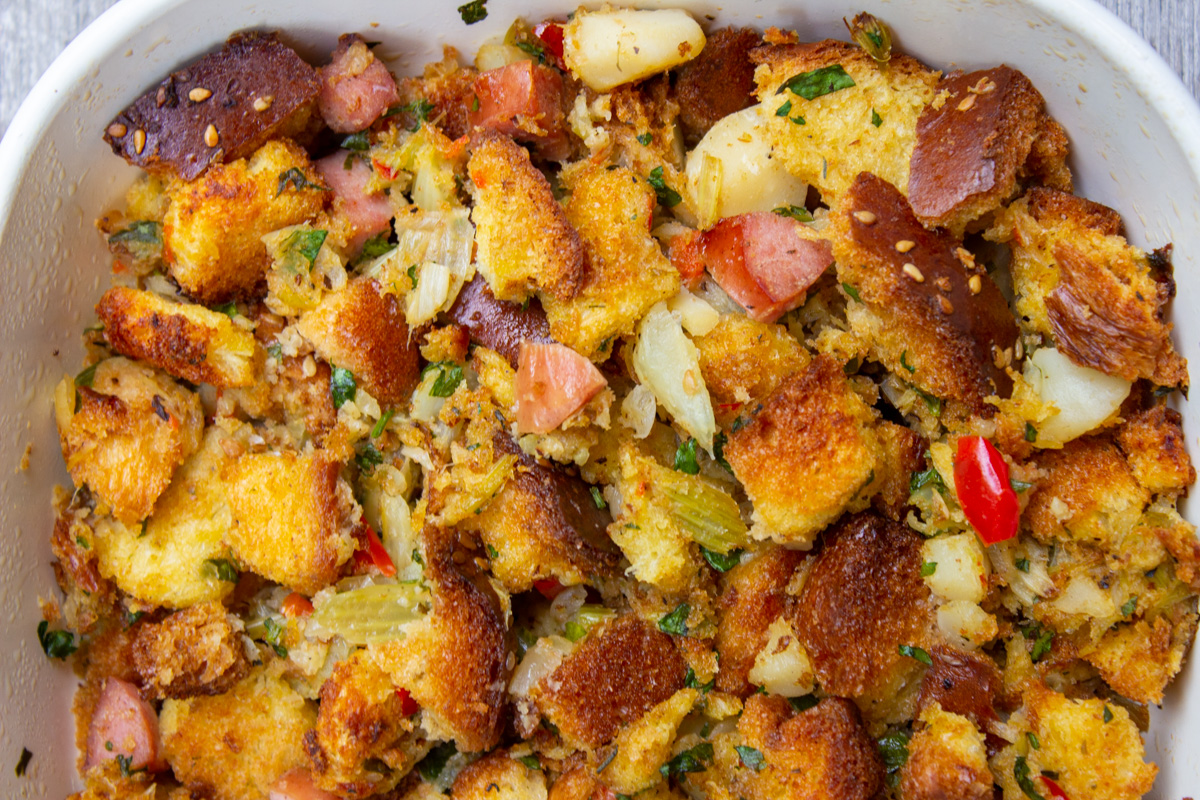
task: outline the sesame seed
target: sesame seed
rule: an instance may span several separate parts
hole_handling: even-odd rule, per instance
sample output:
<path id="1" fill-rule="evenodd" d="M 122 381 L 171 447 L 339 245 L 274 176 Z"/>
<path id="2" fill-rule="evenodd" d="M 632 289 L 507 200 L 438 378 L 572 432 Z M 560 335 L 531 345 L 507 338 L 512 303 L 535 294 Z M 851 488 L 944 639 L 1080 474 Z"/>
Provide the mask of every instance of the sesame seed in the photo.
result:
<path id="1" fill-rule="evenodd" d="M 270 108 L 273 102 L 273 95 L 267 95 L 254 99 L 253 108 L 256 112 L 262 112 Z"/>
<path id="2" fill-rule="evenodd" d="M 937 288 L 943 292 L 949 292 L 951 289 L 951 282 L 946 276 L 941 276 L 935 282 Z"/>
<path id="3" fill-rule="evenodd" d="M 1016 359 L 1021 359 L 1024 355 L 1024 351 L 1023 342 L 1019 336 L 1015 343 L 1014 350 Z"/>
<path id="4" fill-rule="evenodd" d="M 867 225 L 870 225 L 876 222 L 877 216 L 872 212 L 864 210 L 861 210 L 853 212 L 853 216 L 860 222 Z"/>
<path id="5" fill-rule="evenodd" d="M 204 132 L 204 142 L 209 148 L 217 146 L 219 139 L 218 132 L 214 124 L 209 124 Z"/>
<path id="6" fill-rule="evenodd" d="M 455 550 L 452 555 L 452 561 L 457 564 L 464 564 L 469 558 L 466 553 L 460 550 Z"/>
<path id="7" fill-rule="evenodd" d="M 145 131 L 141 129 L 136 129 L 133 135 L 133 140 L 135 153 L 139 155 L 143 152 L 146 142 L 146 135 Z"/>
<path id="8" fill-rule="evenodd" d="M 913 249 L 917 244 L 913 240 L 900 240 L 895 243 L 895 249 L 901 253 L 906 253 Z"/>
<path id="9" fill-rule="evenodd" d="M 514 669 L 516 664 L 516 658 L 515 653 L 509 652 L 507 656 L 505 664 L 507 669 L 510 670 Z"/>
<path id="10" fill-rule="evenodd" d="M 910 278 L 917 283 L 921 283 L 925 280 L 923 274 L 915 264 L 910 263 L 905 263 L 902 267 L 902 271 Z"/>
<path id="11" fill-rule="evenodd" d="M 120 138 L 125 136 L 127 132 L 127 127 L 121 123 L 114 123 L 108 127 L 107 132 L 110 137 L 115 138 Z"/>
<path id="12" fill-rule="evenodd" d="M 958 104 L 957 109 L 964 112 L 972 108 L 975 103 L 977 95 L 973 94 L 969 94 Z"/>
<path id="13" fill-rule="evenodd" d="M 949 299 L 939 294 L 938 298 L 941 310 L 946 315 L 952 314 L 954 310 L 953 306 Z"/>
<path id="14" fill-rule="evenodd" d="M 199 103 L 208 99 L 212 94 L 211 90 L 201 87 L 195 87 L 189 91 L 188 98 L 195 103 Z"/>
<path id="15" fill-rule="evenodd" d="M 982 288 L 982 282 L 979 275 L 972 275 L 968 282 L 968 287 L 972 294 L 979 294 Z"/>

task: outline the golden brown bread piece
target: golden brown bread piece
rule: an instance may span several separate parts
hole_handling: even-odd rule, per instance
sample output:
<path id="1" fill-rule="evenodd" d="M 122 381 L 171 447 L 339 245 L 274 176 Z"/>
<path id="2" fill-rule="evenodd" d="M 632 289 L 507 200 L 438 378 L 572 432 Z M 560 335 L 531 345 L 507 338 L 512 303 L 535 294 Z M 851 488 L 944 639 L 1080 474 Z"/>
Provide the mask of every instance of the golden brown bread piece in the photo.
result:
<path id="1" fill-rule="evenodd" d="M 1116 433 L 1116 441 L 1123 452 L 1129 466 L 1138 482 L 1150 492 L 1176 494 L 1184 491 L 1195 481 L 1196 473 L 1186 449 L 1186 440 L 1182 428 L 1182 418 L 1179 412 L 1164 405 L 1158 405 L 1130 415 Z"/>
<path id="2" fill-rule="evenodd" d="M 686 140 L 690 143 L 698 141 L 719 119 L 754 104 L 754 65 L 750 57 L 751 50 L 762 43 L 760 35 L 751 28 L 720 28 L 708 35 L 704 47 L 698 56 L 679 67 L 674 78 L 674 89 L 680 111 L 679 117 Z"/>
<path id="3" fill-rule="evenodd" d="M 463 288 L 446 314 L 450 320 L 466 328 L 472 340 L 500 354 L 515 369 L 517 365 L 521 341 L 550 342 L 549 325 L 540 302 L 535 296 L 523 304 L 496 299 L 483 276 L 478 275 Z"/>
<path id="4" fill-rule="evenodd" d="M 434 124 L 451 140 L 460 138 L 470 132 L 469 118 L 475 79 L 479 73 L 472 67 L 465 67 L 459 64 L 457 51 L 450 47 L 444 47 L 442 60 L 426 64 L 421 77 L 401 78 L 398 82 L 400 97 L 399 104 L 402 109 L 409 108 L 423 100 L 429 102 L 434 108 L 428 112 L 428 121 Z M 395 118 L 398 125 L 411 130 L 417 123 L 416 114 L 406 109 Z"/>
<path id="5" fill-rule="evenodd" d="M 981 653 L 963 651 L 944 645 L 938 645 L 929 651 L 933 664 L 923 678 L 917 704 L 921 710 L 936 703 L 945 711 L 966 717 L 981 727 L 996 720 L 995 704 L 1002 687 L 1000 672 L 993 661 Z"/>
<path id="6" fill-rule="evenodd" d="M 183 698 L 201 694 L 210 695 L 226 692 L 249 672 L 249 665 L 240 636 L 243 625 L 228 613 L 220 602 L 211 601 L 191 606 L 169 615 L 160 622 L 144 623 L 136 627 L 131 648 L 133 665 L 138 675 L 143 696 L 148 699 Z"/>
<path id="7" fill-rule="evenodd" d="M 1095 648 L 1084 650 L 1082 658 L 1095 667 L 1107 684 L 1121 695 L 1139 703 L 1162 704 L 1165 687 L 1181 668 L 1183 656 L 1194 634 L 1194 620 L 1189 620 L 1181 625 L 1173 625 L 1164 615 L 1151 620 L 1144 619 L 1118 626 L 1108 631 Z"/>
<path id="8" fill-rule="evenodd" d="M 872 505 L 876 510 L 894 520 L 899 521 L 904 518 L 909 505 L 911 475 L 924 469 L 924 454 L 928 447 L 928 442 L 910 428 L 881 419 L 875 428 L 882 451 L 874 489 L 877 493 L 872 499 Z"/>
<path id="9" fill-rule="evenodd" d="M 174 175 L 185 181 L 194 180 L 212 163 L 225 163 L 247 156 L 271 138 L 302 138 L 320 124 L 313 114 L 320 83 L 316 71 L 273 33 L 246 32 L 232 35 L 221 50 L 207 55 L 166 77 L 159 85 L 146 92 L 115 117 L 103 136 L 117 155 L 152 174 Z"/>
<path id="10" fill-rule="evenodd" d="M 559 730 L 564 741 L 573 747 L 593 750 L 612 740 L 624 726 L 637 720 L 650 709 L 682 688 L 686 670 L 685 663 L 669 636 L 635 616 L 625 615 L 592 631 L 555 671 L 534 688 L 533 695 L 539 709 Z"/>
<path id="11" fill-rule="evenodd" d="M 114 287 L 105 292 L 95 309 L 104 326 L 104 336 L 116 351 L 133 359 L 148 362 L 174 376 L 195 383 L 207 383 L 219 388 L 251 385 L 255 381 L 257 351 L 253 334 L 235 326 L 229 316 L 189 303 L 174 303 L 154 293 L 126 287 Z"/>
<path id="12" fill-rule="evenodd" d="M 866 512 L 846 518 L 825 535 L 825 545 L 814 562 L 797 603 L 789 605 L 788 618 L 808 652 L 822 689 L 830 694 L 852 698 L 872 718 L 903 694 L 911 693 L 924 670 L 920 662 L 899 653 L 900 646 L 928 647 L 932 637 L 933 615 L 930 593 L 920 575 L 922 559 L 921 538 L 905 525 Z"/>
<path id="13" fill-rule="evenodd" d="M 783 611 L 788 598 L 785 591 L 796 570 L 806 557 L 804 553 L 773 546 L 750 561 L 737 565 L 724 576 L 718 607 L 718 628 L 714 644 L 720 659 L 720 667 L 716 677 L 716 689 L 746 698 L 755 690 L 747 678 L 758 653 L 768 641 L 767 628 Z"/>
<path id="14" fill-rule="evenodd" d="M 1023 73 L 1004 66 L 945 77 L 936 89 L 949 95 L 924 109 L 917 123 L 907 193 L 915 215 L 928 227 L 946 227 L 959 236 L 969 224 L 999 207 L 1017 193 L 1020 181 L 1027 177 L 1035 138 L 1045 129 L 1050 137 L 1058 124 L 1046 116 L 1042 96 Z M 1039 167 L 1054 176 L 1066 172 L 1065 159 L 1056 171 L 1045 157 Z M 1070 182 L 1054 187 L 1069 192 Z"/>
<path id="15" fill-rule="evenodd" d="M 990 416 L 992 409 L 984 400 L 995 393 L 1005 398 L 1011 390 L 1011 378 L 994 364 L 995 354 L 1012 348 L 1019 332 L 1003 295 L 958 239 L 943 231 L 926 231 L 896 187 L 871 174 L 862 174 L 854 181 L 831 216 L 839 279 L 855 288 L 863 303 L 850 306 L 851 324 L 870 333 L 872 355 L 892 371 L 935 397 L 962 401 L 973 413 Z"/>
<path id="16" fill-rule="evenodd" d="M 503 749 L 497 749 L 471 764 L 458 774 L 451 788 L 451 796 L 457 800 L 544 800 L 546 796 L 545 777 L 541 771 L 530 769 Z"/>
<path id="17" fill-rule="evenodd" d="M 394 295 L 383 293 L 376 279 L 361 277 L 350 282 L 343 290 L 326 295 L 318 307 L 303 315 L 296 329 L 311 343 L 322 358 L 332 365 L 350 370 L 358 381 L 382 405 L 406 404 L 420 379 L 420 353 L 400 306 Z"/>
<path id="18" fill-rule="evenodd" d="M 56 580 L 66 598 L 63 604 L 63 612 L 70 627 L 77 632 L 86 633 L 103 617 L 111 612 L 117 599 L 116 586 L 100 574 L 97 556 L 86 533 L 72 525 L 65 508 L 56 508 L 56 517 L 50 540 L 51 551 L 56 559 L 53 564 Z"/>
<path id="19" fill-rule="evenodd" d="M 546 292 L 562 302 L 574 298 L 588 275 L 588 260 L 579 234 L 571 225 L 545 177 L 531 162 L 528 152 L 506 136 L 490 132 L 476 133 L 467 169 L 473 185 L 474 206 L 471 217 L 476 227 L 477 266 L 497 299 L 521 302 L 535 291 Z"/>
<path id="20" fill-rule="evenodd" d="M 899 796 L 907 800 L 994 800 L 993 779 L 988 763 L 984 736 L 968 718 L 942 710 L 937 704 L 923 710 L 919 718 L 921 723 L 908 743 L 908 758 L 899 771 Z"/>
<path id="21" fill-rule="evenodd" d="M 865 491 L 872 481 L 880 453 L 879 442 L 871 425 L 875 414 L 848 385 L 840 365 L 828 355 L 817 356 L 805 370 L 784 380 L 750 422 L 731 434 L 724 454 L 754 504 L 754 536 L 803 547 L 809 546 L 819 531 L 847 509 L 857 510 L 865 506 L 869 496 Z"/>

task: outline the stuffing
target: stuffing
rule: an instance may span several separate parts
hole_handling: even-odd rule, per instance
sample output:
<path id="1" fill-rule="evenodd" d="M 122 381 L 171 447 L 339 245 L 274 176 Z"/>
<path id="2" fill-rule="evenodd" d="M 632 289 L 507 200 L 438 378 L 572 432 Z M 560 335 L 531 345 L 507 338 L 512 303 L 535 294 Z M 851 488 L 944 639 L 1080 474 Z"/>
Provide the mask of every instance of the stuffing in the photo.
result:
<path id="1" fill-rule="evenodd" d="M 203 411 L 198 397 L 160 372 L 118 356 L 97 363 L 74 380 L 64 379 L 55 390 L 55 414 L 64 459 L 77 487 L 86 485 L 102 502 L 111 507 L 113 515 L 123 523 L 134 524 L 148 517 L 161 494 L 166 490 L 176 470 L 199 446 L 203 424 Z"/>
<path id="2" fill-rule="evenodd" d="M 256 378 L 257 364 L 261 357 L 252 334 L 236 326 L 229 316 L 194 304 L 172 302 L 155 293 L 115 286 L 103 295 L 96 309 L 104 328 L 105 337 L 114 350 L 130 358 L 148 363 L 165 371 L 175 377 L 195 383 L 207 383 L 220 388 L 251 385 Z"/>
<path id="3" fill-rule="evenodd" d="M 182 699 L 197 695 L 221 694 L 227 691 L 249 672 L 249 663 L 240 637 L 243 626 L 240 619 L 229 614 L 219 602 L 208 601 L 174 612 L 159 622 L 144 623 L 136 627 L 132 643 L 132 660 L 145 696 L 150 699 L 172 698 Z"/>
<path id="4" fill-rule="evenodd" d="M 922 679 L 917 705 L 922 711 L 933 706 L 947 713 L 967 718 L 977 726 L 984 727 L 997 721 L 996 705 L 1002 698 L 1002 679 L 996 664 L 987 656 L 981 653 L 961 651 L 945 645 L 939 645 L 928 651 L 933 664 Z"/>
<path id="5" fill-rule="evenodd" d="M 268 232 L 309 220 L 325 208 L 329 194 L 301 148 L 283 139 L 266 143 L 251 156 L 211 168 L 205 175 L 189 183 L 175 182 L 168 189 L 170 202 L 163 221 L 164 258 L 171 274 L 187 294 L 206 305 L 241 297 L 250 297 L 262 281 L 270 262 L 261 237 Z"/>
<path id="6" fill-rule="evenodd" d="M 503 749 L 498 749 L 474 762 L 458 774 L 451 789 L 451 796 L 457 800 L 547 800 L 546 778 L 541 771 L 530 769 Z"/>
<path id="7" fill-rule="evenodd" d="M 51 550 L 56 560 L 53 565 L 57 582 L 65 597 L 61 611 L 69 627 L 82 633 L 91 630 L 102 617 L 112 610 L 117 599 L 117 592 L 114 584 L 100 574 L 97 555 L 92 546 L 93 532 L 85 521 L 77 519 L 78 514 L 70 508 L 69 496 L 61 491 L 56 499 L 54 527 L 50 542 Z"/>
<path id="8" fill-rule="evenodd" d="M 699 141 L 709 129 L 721 119 L 754 103 L 754 65 L 749 53 L 762 42 L 759 34 L 750 28 L 721 28 L 708 35 L 704 46 L 699 55 L 679 67 L 674 78 L 674 91 L 679 107 L 679 118 L 685 138 L 691 143 Z"/>
<path id="9" fill-rule="evenodd" d="M 605 784 L 618 794 L 633 795 L 662 781 L 660 769 L 672 756 L 672 746 L 681 724 L 698 700 L 700 693 L 697 689 L 682 689 L 649 710 L 640 718 L 624 727 L 615 739 L 611 757 L 596 755 L 603 767 L 596 772 Z"/>
<path id="10" fill-rule="evenodd" d="M 424 65 L 422 76 L 402 78 L 398 83 L 401 113 L 397 120 L 406 128 L 412 129 L 417 121 L 416 114 L 412 109 L 423 101 L 431 105 L 426 117 L 451 139 L 457 139 L 469 132 L 468 120 L 475 79 L 478 73 L 474 68 L 461 66 L 457 52 L 451 47 L 444 47 L 442 59 Z"/>
<path id="11" fill-rule="evenodd" d="M 923 726 L 916 730 L 908 744 L 908 756 L 899 773 L 898 795 L 905 800 L 941 800 L 946 797 L 961 800 L 993 800 L 993 777 L 989 767 L 984 736 L 969 719 L 943 710 L 936 702 L 922 710 L 919 719 Z"/>
<path id="12" fill-rule="evenodd" d="M 1180 413 L 1163 405 L 1159 405 L 1141 411 L 1126 418 L 1125 424 L 1118 429 L 1116 439 L 1134 476 L 1142 487 L 1153 493 L 1165 493 L 1173 495 L 1186 490 L 1195 480 L 1195 471 L 1187 452 Z"/>
<path id="13" fill-rule="evenodd" d="M 1119 693 L 1135 702 L 1161 704 L 1165 687 L 1181 668 L 1184 653 L 1193 638 L 1195 623 L 1194 614 L 1187 614 L 1180 624 L 1173 626 L 1166 616 L 1159 616 L 1151 621 L 1144 619 L 1117 626 L 1107 632 L 1095 647 L 1081 652 L 1082 657 L 1096 668 L 1109 686 Z"/>

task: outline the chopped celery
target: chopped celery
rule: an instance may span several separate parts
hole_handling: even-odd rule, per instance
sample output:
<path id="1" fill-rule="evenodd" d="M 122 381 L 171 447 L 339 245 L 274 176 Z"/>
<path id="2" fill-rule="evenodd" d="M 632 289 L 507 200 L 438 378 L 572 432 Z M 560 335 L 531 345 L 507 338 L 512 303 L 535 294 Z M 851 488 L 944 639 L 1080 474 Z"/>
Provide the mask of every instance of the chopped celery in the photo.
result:
<path id="1" fill-rule="evenodd" d="M 418 619 L 424 614 L 421 607 L 429 598 L 427 590 L 416 584 L 386 584 L 368 586 L 334 595 L 315 610 L 309 622 L 309 632 L 319 637 L 338 635 L 353 645 L 364 645 L 399 638 L 405 625 Z"/>
<path id="2" fill-rule="evenodd" d="M 696 543 L 709 550 L 725 556 L 738 547 L 745 547 L 748 543 L 746 526 L 741 517 L 738 505 L 731 496 L 703 478 L 672 471 L 661 485 L 662 492 L 668 502 L 668 511 L 675 522 L 688 532 Z"/>

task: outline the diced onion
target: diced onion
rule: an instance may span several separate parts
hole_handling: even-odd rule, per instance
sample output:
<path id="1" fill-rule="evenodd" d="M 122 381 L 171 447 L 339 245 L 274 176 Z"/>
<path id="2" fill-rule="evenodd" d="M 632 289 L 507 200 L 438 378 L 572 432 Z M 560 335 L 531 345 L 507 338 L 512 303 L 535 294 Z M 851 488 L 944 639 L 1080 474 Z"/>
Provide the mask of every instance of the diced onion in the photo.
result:
<path id="1" fill-rule="evenodd" d="M 668 307 L 672 312 L 679 315 L 682 325 L 687 332 L 693 336 L 701 336 L 709 332 L 719 323 L 720 315 L 707 301 L 693 294 L 685 288 L 681 288 L 680 292 L 667 301 Z"/>
<path id="2" fill-rule="evenodd" d="M 975 649 L 998 636 L 998 626 L 995 618 L 976 604 L 965 600 L 947 602 L 938 608 L 937 617 L 939 630 L 948 641 L 964 649 Z"/>
<path id="3" fill-rule="evenodd" d="M 933 593 L 946 600 L 966 600 L 977 603 L 983 600 L 986 594 L 987 563 L 983 549 L 977 537 L 972 534 L 954 534 L 926 540 L 923 545 L 923 558 L 926 564 L 932 564 L 932 572 L 924 578 Z"/>
<path id="4" fill-rule="evenodd" d="M 530 60 L 532 56 L 519 48 L 508 44 L 484 44 L 478 49 L 475 59 L 475 67 L 480 73 L 503 67 L 509 64 L 524 60 Z"/>
<path id="5" fill-rule="evenodd" d="M 564 59 L 571 72 L 590 88 L 598 92 L 606 92 L 617 86 L 650 76 L 685 62 L 699 54 L 705 44 L 705 35 L 694 19 L 684 11 L 677 9 L 640 10 L 620 9 L 590 12 L 580 9 L 564 27 Z"/>
<path id="6" fill-rule="evenodd" d="M 635 438 L 642 439 L 649 435 L 656 418 L 657 408 L 657 400 L 649 387 L 643 384 L 638 384 L 622 401 L 619 419 L 620 424 L 632 429 Z"/>
<path id="7" fill-rule="evenodd" d="M 798 697 L 813 692 L 815 676 L 809 656 L 787 621 L 781 615 L 767 629 L 767 643 L 759 650 L 748 676 L 750 682 L 760 687 L 770 694 L 786 697 Z"/>
<path id="8" fill-rule="evenodd" d="M 707 450 L 711 451 L 716 429 L 715 420 L 710 397 L 699 366 L 697 350 L 684 333 L 681 325 L 661 301 L 651 309 L 642 321 L 632 360 L 634 369 L 640 382 L 649 387 L 657 399 L 678 423 Z"/>

